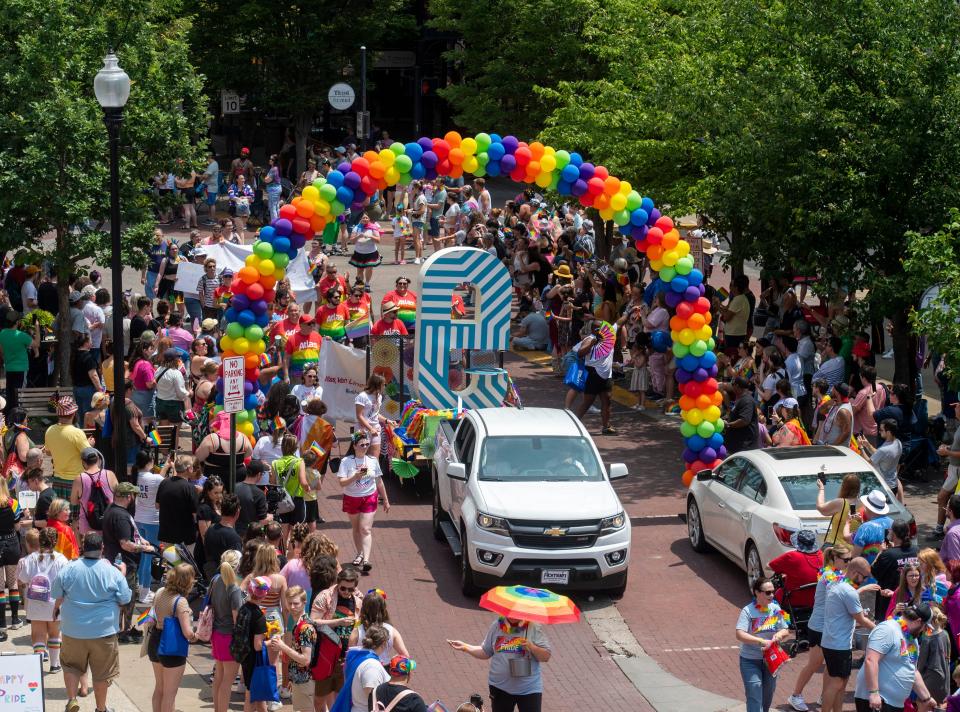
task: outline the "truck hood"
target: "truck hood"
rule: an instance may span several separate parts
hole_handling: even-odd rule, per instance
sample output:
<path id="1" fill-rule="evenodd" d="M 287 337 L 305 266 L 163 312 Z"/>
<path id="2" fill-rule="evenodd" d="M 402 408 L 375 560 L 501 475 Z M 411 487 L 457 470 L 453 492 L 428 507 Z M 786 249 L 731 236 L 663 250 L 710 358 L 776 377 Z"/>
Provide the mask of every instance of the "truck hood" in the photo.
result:
<path id="1" fill-rule="evenodd" d="M 478 482 L 478 489 L 484 503 L 483 508 L 486 513 L 511 519 L 548 520 L 559 523 L 566 521 L 601 518 L 618 514 L 623 508 L 612 487 L 606 480 L 597 482 L 546 482 L 542 481 L 524 482 Z"/>

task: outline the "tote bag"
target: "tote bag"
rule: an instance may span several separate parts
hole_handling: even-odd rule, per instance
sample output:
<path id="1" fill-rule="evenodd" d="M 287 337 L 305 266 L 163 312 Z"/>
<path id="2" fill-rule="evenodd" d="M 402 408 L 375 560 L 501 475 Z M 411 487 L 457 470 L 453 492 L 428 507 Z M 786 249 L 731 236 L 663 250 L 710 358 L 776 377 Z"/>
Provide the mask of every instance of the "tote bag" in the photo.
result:
<path id="1" fill-rule="evenodd" d="M 579 359 L 570 364 L 564 376 L 563 383 L 574 390 L 583 392 L 587 377 L 587 371 L 583 360 Z"/>
<path id="2" fill-rule="evenodd" d="M 176 609 L 181 596 L 178 596 L 173 605 L 173 614 L 164 618 L 164 626 L 162 630 L 157 652 L 161 656 L 186 657 L 188 653 L 189 644 L 181 629 L 181 627 L 176 615 Z"/>
<path id="3" fill-rule="evenodd" d="M 276 668 L 269 663 L 266 646 L 264 646 L 258 655 L 249 688 L 250 702 L 260 701 L 275 702 L 280 702 L 279 692 L 277 681 Z"/>

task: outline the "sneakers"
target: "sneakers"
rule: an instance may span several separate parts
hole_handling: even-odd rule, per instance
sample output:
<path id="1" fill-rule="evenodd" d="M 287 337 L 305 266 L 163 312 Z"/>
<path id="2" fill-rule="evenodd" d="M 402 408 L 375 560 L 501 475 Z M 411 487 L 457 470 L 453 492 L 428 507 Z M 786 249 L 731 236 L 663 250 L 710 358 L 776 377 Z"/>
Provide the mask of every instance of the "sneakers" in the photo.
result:
<path id="1" fill-rule="evenodd" d="M 281 687 L 279 693 L 280 698 L 283 700 L 288 700 L 292 699 L 292 692 L 291 688 L 287 687 Z"/>
<path id="2" fill-rule="evenodd" d="M 231 689 L 232 693 L 244 694 L 245 690 L 242 679 L 238 676 L 232 684 Z"/>
<path id="3" fill-rule="evenodd" d="M 591 405 L 588 409 L 587 413 L 594 414 L 600 414 L 601 410 L 597 406 Z"/>
<path id="4" fill-rule="evenodd" d="M 117 634 L 117 640 L 118 644 L 127 644 L 131 643 L 131 640 L 128 631 L 122 631 Z"/>
<path id="5" fill-rule="evenodd" d="M 798 712 L 807 712 L 809 708 L 802 695 L 792 695 L 788 698 L 788 702 L 792 708 Z"/>
<path id="6" fill-rule="evenodd" d="M 16 630 L 22 627 L 25 623 L 24 618 L 18 617 L 12 620 L 9 626 L 9 629 Z"/>
<path id="7" fill-rule="evenodd" d="M 602 429 L 602 435 L 617 435 L 618 431 L 611 426 L 607 426 Z"/>
<path id="8" fill-rule="evenodd" d="M 423 260 L 423 259 L 418 257 L 413 260 L 413 263 L 417 265 L 418 265 L 422 264 Z"/>
<path id="9" fill-rule="evenodd" d="M 268 712 L 276 712 L 282 709 L 284 703 L 280 702 L 268 702 L 267 706 Z"/>
<path id="10" fill-rule="evenodd" d="M 134 644 L 141 644 L 143 641 L 144 635 L 142 631 L 132 628 L 127 632 L 130 642 Z"/>
<path id="11" fill-rule="evenodd" d="M 145 589 L 138 597 L 138 603 L 142 605 L 148 605 L 152 603 L 155 597 L 155 593 L 149 589 Z"/>
<path id="12" fill-rule="evenodd" d="M 881 358 L 889 360 L 889 359 L 893 359 L 894 355 L 894 351 L 892 348 L 882 354 Z"/>
<path id="13" fill-rule="evenodd" d="M 61 672 L 63 668 L 59 665 L 55 665 L 57 666 L 51 666 L 49 669 L 49 673 L 52 674 L 56 674 Z"/>

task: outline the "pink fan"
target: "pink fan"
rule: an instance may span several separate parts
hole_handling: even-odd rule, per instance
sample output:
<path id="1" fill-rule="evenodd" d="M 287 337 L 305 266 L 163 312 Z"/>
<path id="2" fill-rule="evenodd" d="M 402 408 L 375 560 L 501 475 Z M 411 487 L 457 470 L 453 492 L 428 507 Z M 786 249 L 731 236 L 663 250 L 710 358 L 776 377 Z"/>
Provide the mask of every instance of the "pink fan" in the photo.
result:
<path id="1" fill-rule="evenodd" d="M 593 349 L 592 355 L 594 359 L 600 359 L 605 358 L 613 351 L 616 340 L 616 335 L 611 325 L 603 321 L 597 331 L 598 343 Z"/>

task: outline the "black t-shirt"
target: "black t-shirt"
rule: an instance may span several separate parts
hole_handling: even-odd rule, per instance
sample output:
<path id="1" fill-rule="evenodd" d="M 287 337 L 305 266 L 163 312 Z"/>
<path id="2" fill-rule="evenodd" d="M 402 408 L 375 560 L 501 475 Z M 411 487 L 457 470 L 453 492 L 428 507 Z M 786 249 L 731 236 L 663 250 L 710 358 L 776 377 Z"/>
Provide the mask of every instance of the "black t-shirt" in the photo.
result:
<path id="1" fill-rule="evenodd" d="M 22 517 L 22 509 L 15 512 L 12 506 L 13 500 L 11 499 L 7 506 L 0 506 L 0 536 L 7 536 L 13 534 L 16 530 L 16 524 Z"/>
<path id="2" fill-rule="evenodd" d="M 85 387 L 94 385 L 88 372 L 92 370 L 97 371 L 97 363 L 90 350 L 82 350 L 75 353 L 73 368 L 73 385 L 77 387 Z"/>
<path id="3" fill-rule="evenodd" d="M 59 314 L 59 298 L 56 284 L 52 282 L 41 282 L 37 287 L 37 305 L 39 309 L 49 312 L 55 316 Z"/>
<path id="4" fill-rule="evenodd" d="M 141 316 L 138 314 L 131 319 L 130 330 L 130 336 L 131 342 L 138 340 L 142 336 L 143 331 L 147 330 L 147 321 Z"/>
<path id="5" fill-rule="evenodd" d="M 389 682 L 385 682 L 376 687 L 374 693 L 378 703 L 387 706 L 401 693 L 409 688 Z M 393 712 L 426 712 L 427 708 L 421 696 L 415 692 L 402 698 L 392 709 Z M 373 694 L 367 699 L 367 710 L 373 710 Z"/>
<path id="6" fill-rule="evenodd" d="M 217 513 L 212 505 L 208 501 L 199 502 L 197 513 L 197 521 L 208 521 L 212 524 L 219 523 L 221 519 L 221 515 Z"/>
<path id="7" fill-rule="evenodd" d="M 266 619 L 264 614 L 258 605 L 249 601 L 244 603 L 244 607 L 248 608 L 251 615 L 249 630 L 250 634 L 249 642 L 250 652 L 242 662 L 242 666 L 247 669 L 252 669 L 255 665 L 261 653 L 254 649 L 254 637 L 259 634 L 263 636 L 266 632 Z"/>
<path id="8" fill-rule="evenodd" d="M 240 504 L 240 514 L 236 526 L 237 532 L 243 537 L 250 523 L 261 521 L 267 515 L 267 503 L 265 493 L 256 485 L 243 482 L 237 484 L 236 491 Z"/>
<path id="9" fill-rule="evenodd" d="M 120 542 L 124 540 L 133 542 L 135 538 L 135 531 L 133 519 L 127 509 L 115 503 L 111 503 L 104 513 L 102 520 L 103 550 L 103 558 L 111 563 L 113 563 L 118 552 L 123 562 L 129 570 L 138 566 L 141 554 L 137 552 L 129 552 L 122 549 Z"/>
<path id="10" fill-rule="evenodd" d="M 39 493 L 37 503 L 34 512 L 34 521 L 46 521 L 49 508 L 56 496 L 53 487 L 48 487 Z"/>
<path id="11" fill-rule="evenodd" d="M 353 617 L 356 613 L 356 601 L 353 596 L 343 597 L 338 594 L 338 598 L 334 613 L 334 619 Z M 345 655 L 349 647 L 349 640 L 353 629 L 352 626 L 338 626 L 333 629 L 341 637 L 342 655 Z"/>
<path id="12" fill-rule="evenodd" d="M 745 392 L 734 402 L 728 417 L 729 423 L 743 419 L 749 424 L 745 427 L 724 429 L 724 436 L 728 452 L 732 453 L 756 447 L 759 432 L 756 411 L 756 402 L 751 393 Z"/>
<path id="13" fill-rule="evenodd" d="M 192 483 L 178 476 L 172 476 L 159 484 L 156 501 L 159 506 L 159 540 L 165 543 L 193 544 L 196 540 L 196 525 L 194 516 L 197 510 L 197 491 Z"/>
<path id="14" fill-rule="evenodd" d="M 901 571 L 906 563 L 917 560 L 918 547 L 913 545 L 906 547 L 892 547 L 881 552 L 872 565 L 872 574 L 882 589 L 894 590 L 899 584 Z"/>
<path id="15" fill-rule="evenodd" d="M 209 527 L 204 538 L 204 551 L 206 561 L 219 565 L 223 552 L 231 549 L 242 550 L 243 544 L 240 536 L 233 527 L 224 526 L 218 522 Z"/>

